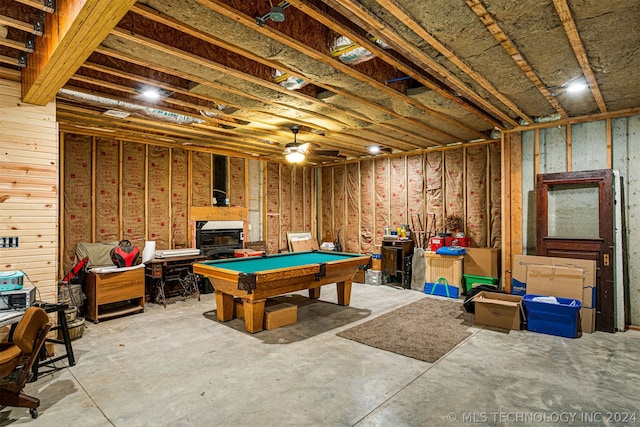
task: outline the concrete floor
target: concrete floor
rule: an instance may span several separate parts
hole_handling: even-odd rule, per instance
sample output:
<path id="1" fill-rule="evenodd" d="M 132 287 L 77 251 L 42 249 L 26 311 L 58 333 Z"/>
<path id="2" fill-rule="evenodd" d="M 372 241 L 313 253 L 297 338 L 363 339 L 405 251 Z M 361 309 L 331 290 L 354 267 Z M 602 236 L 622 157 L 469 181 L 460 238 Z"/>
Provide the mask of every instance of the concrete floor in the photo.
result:
<path id="1" fill-rule="evenodd" d="M 42 399 L 38 418 L 32 421 L 26 409 L 4 407 L 0 412 L 0 426 L 28 423 L 33 426 L 318 426 L 427 426 L 472 424 L 495 425 L 640 425 L 640 332 L 630 331 L 615 334 L 597 333 L 574 340 L 523 331 L 502 332 L 472 327 L 473 335 L 433 365 L 337 337 L 335 333 L 428 295 L 390 287 L 353 284 L 350 323 L 334 327 L 315 318 L 321 326 L 311 334 L 288 339 L 284 327 L 269 339 L 244 333 L 237 325 L 221 324 L 210 317 L 215 302 L 212 294 L 166 306 L 148 304 L 144 313 L 88 324 L 83 337 L 73 342 L 77 364 L 42 376 L 24 390 Z M 335 303 L 335 286 L 323 287 L 321 299 Z"/>

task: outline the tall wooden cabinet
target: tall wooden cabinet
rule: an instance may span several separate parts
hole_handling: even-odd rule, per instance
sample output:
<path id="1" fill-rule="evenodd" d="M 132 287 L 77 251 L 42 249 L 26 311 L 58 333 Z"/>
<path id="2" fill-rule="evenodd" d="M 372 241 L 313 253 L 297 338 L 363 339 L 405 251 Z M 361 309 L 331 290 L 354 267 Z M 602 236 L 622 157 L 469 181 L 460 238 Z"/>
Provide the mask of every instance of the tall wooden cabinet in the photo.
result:
<path id="1" fill-rule="evenodd" d="M 394 238 L 392 239 L 383 239 L 381 248 L 382 260 L 383 283 L 393 283 L 395 278 L 399 278 L 401 286 L 406 289 L 411 288 L 411 258 L 413 254 L 414 247 L 414 243 L 412 239 L 401 240 Z"/>

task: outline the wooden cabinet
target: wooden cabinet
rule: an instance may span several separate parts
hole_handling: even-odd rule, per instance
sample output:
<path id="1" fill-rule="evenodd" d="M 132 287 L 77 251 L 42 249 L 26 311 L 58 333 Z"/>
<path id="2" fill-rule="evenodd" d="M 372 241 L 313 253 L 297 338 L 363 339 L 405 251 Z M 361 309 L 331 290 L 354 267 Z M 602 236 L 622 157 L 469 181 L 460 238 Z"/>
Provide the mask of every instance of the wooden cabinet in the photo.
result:
<path id="1" fill-rule="evenodd" d="M 87 306 L 86 317 L 96 323 L 100 320 L 125 314 L 139 312 L 144 310 L 145 290 L 145 282 L 144 267 L 132 270 L 107 273 L 88 273 L 86 283 Z"/>
<path id="2" fill-rule="evenodd" d="M 382 261 L 383 283 L 391 283 L 394 277 L 399 276 L 402 287 L 408 289 L 411 287 L 411 257 L 413 253 L 414 245 L 412 240 L 384 239 L 381 247 Z"/>

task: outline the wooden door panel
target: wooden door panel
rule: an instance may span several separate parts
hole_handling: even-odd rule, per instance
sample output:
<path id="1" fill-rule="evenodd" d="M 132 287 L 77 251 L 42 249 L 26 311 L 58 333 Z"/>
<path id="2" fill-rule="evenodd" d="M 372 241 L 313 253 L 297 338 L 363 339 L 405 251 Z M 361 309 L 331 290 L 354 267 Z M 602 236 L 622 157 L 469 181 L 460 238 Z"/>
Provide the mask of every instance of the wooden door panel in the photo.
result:
<path id="1" fill-rule="evenodd" d="M 587 259 L 596 261 L 596 329 L 602 331 L 615 332 L 615 314 L 613 272 L 613 262 L 606 264 L 602 261 L 607 257 L 613 261 L 613 174 L 611 170 L 598 170 L 547 174 L 537 174 L 536 187 L 536 212 L 537 240 L 536 251 L 537 255 L 567 258 Z M 594 238 L 580 238 L 552 237 L 548 236 L 549 200 L 548 192 L 555 186 L 572 187 L 579 188 L 586 185 L 597 187 L 598 199 L 598 205 L 595 210 L 598 216 L 598 227 L 599 235 Z"/>

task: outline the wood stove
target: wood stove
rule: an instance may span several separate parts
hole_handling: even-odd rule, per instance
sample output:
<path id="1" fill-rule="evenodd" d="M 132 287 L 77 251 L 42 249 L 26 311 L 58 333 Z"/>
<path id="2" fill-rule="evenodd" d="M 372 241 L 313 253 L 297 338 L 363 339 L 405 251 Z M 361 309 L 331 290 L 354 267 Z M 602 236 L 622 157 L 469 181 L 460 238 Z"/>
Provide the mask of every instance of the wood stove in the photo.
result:
<path id="1" fill-rule="evenodd" d="M 230 258 L 234 256 L 234 249 L 242 249 L 244 238 L 244 223 L 240 220 L 235 221 L 196 221 L 196 247 L 201 250 L 201 254 L 205 255 L 209 259 L 213 259 Z"/>

